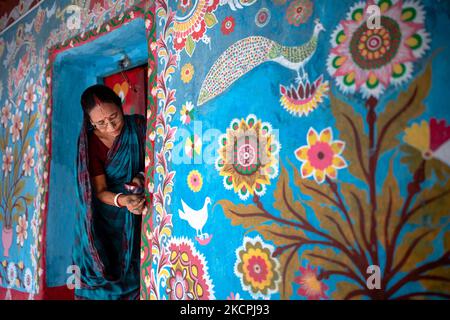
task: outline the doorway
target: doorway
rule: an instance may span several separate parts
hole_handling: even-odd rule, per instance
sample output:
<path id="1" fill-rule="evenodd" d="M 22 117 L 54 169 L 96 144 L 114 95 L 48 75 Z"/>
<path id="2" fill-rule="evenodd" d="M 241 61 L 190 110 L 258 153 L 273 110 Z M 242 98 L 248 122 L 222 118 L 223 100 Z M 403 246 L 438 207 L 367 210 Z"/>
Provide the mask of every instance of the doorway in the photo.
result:
<path id="1" fill-rule="evenodd" d="M 147 101 L 147 64 L 149 55 L 144 18 L 137 18 L 112 31 L 80 46 L 63 51 L 56 56 L 53 66 L 52 91 L 52 119 L 50 124 L 52 133 L 51 146 L 52 151 L 47 218 L 46 222 L 45 257 L 46 255 L 45 271 L 46 287 L 64 289 L 69 275 L 67 271 L 72 263 L 72 248 L 74 240 L 74 230 L 76 206 L 76 185 L 77 181 L 75 167 L 76 161 L 77 141 L 81 128 L 83 116 L 80 103 L 80 97 L 85 88 L 97 83 L 111 84 L 116 93 L 122 95 L 126 104 L 132 101 L 138 104 Z M 145 113 L 145 107 L 127 108 L 128 113 Z M 130 63 L 124 69 L 120 62 L 126 57 Z"/>

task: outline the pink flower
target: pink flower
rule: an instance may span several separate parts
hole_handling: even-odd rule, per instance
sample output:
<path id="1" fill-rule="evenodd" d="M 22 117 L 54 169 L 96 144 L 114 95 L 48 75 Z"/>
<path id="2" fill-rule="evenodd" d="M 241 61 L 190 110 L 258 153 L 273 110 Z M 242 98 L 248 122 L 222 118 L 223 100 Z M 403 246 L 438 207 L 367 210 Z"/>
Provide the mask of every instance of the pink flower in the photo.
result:
<path id="1" fill-rule="evenodd" d="M 31 174 L 31 168 L 34 166 L 35 162 L 34 157 L 34 153 L 35 149 L 28 146 L 26 153 L 24 155 L 24 159 L 23 157 L 24 162 L 22 168 L 25 173 L 25 176 L 30 176 Z"/>
<path id="2" fill-rule="evenodd" d="M 10 147 L 6 147 L 5 154 L 3 155 L 3 159 L 2 170 L 4 171 L 5 175 L 5 177 L 7 177 L 9 172 L 11 172 L 14 158 L 12 154 L 12 148 Z"/>
<path id="3" fill-rule="evenodd" d="M 28 222 L 25 215 L 23 215 L 19 217 L 18 224 L 16 227 L 17 239 L 17 244 L 23 247 L 24 243 L 24 242 L 27 238 L 28 234 L 27 235 Z"/>
<path id="4" fill-rule="evenodd" d="M 303 163 L 300 171 L 303 179 L 314 176 L 316 182 L 320 184 L 324 182 L 327 176 L 332 179 L 337 179 L 337 170 L 339 170 L 347 167 L 347 163 L 341 156 L 342 153 L 345 147 L 344 141 L 334 140 L 331 128 L 326 128 L 319 134 L 312 128 L 310 128 L 307 135 L 307 139 L 308 145 L 298 148 L 295 152 L 296 158 Z"/>
<path id="5" fill-rule="evenodd" d="M 20 132 L 23 128 L 23 122 L 21 121 L 22 113 L 21 111 L 17 110 L 15 114 L 13 115 L 12 120 L 12 125 L 10 129 L 10 133 L 12 134 L 12 139 L 13 143 L 19 139 Z"/>
<path id="6" fill-rule="evenodd" d="M 1 122 L 4 128 L 6 128 L 8 123 L 8 121 L 11 117 L 12 116 L 11 111 L 11 105 L 8 101 L 2 109 L 1 112 Z"/>
<path id="7" fill-rule="evenodd" d="M 300 287 L 297 292 L 301 296 L 307 297 L 309 301 L 310 300 L 314 300 L 327 299 L 325 292 L 329 287 L 318 279 L 318 275 L 314 268 L 307 266 L 306 268 L 300 267 L 299 272 L 300 270 L 300 276 L 295 278 L 293 281 L 300 285 Z"/>
<path id="8" fill-rule="evenodd" d="M 35 86 L 32 80 L 28 82 L 26 86 L 26 90 L 23 96 L 23 97 L 25 101 L 25 112 L 29 113 L 33 111 L 34 107 L 34 103 L 36 102 L 37 98 L 35 91 Z"/>
<path id="9" fill-rule="evenodd" d="M 184 300 L 193 299 L 193 295 L 190 291 L 189 284 L 186 278 L 186 269 L 173 271 L 175 270 L 171 269 L 171 277 L 169 280 L 169 286 L 167 290 L 170 296 L 171 300 Z"/>

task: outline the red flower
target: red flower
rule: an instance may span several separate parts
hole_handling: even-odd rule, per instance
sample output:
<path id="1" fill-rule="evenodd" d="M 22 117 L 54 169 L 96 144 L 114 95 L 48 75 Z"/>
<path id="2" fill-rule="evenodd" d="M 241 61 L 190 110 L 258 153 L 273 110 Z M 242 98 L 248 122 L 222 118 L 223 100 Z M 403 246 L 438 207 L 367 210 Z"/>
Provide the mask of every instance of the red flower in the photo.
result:
<path id="1" fill-rule="evenodd" d="M 203 19 L 199 24 L 195 25 L 193 29 L 192 36 L 193 40 L 197 41 L 201 39 L 205 33 L 206 31 L 206 23 Z"/>
<path id="2" fill-rule="evenodd" d="M 227 16 L 223 21 L 221 26 L 221 30 L 224 35 L 227 35 L 233 32 L 234 31 L 235 23 L 235 19 L 231 16 Z"/>
<path id="3" fill-rule="evenodd" d="M 310 266 L 305 267 L 307 268 L 300 267 L 299 272 L 300 270 L 300 276 L 295 278 L 294 281 L 301 286 L 300 287 L 297 292 L 300 296 L 304 296 L 308 298 L 308 300 L 320 300 L 321 298 L 326 299 L 327 297 L 324 291 L 328 290 L 328 286 L 323 283 L 318 279 L 318 275 L 315 269 Z"/>
<path id="4" fill-rule="evenodd" d="M 186 38 L 179 37 L 175 37 L 173 43 L 174 48 L 177 50 L 181 50 L 185 47 L 186 39 Z"/>

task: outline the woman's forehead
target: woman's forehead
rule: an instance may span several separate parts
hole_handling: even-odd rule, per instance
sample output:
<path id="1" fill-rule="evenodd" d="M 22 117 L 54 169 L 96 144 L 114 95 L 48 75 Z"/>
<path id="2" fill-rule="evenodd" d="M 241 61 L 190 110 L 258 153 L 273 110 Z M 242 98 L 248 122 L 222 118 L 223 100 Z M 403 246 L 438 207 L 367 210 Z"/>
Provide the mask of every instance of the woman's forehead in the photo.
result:
<path id="1" fill-rule="evenodd" d="M 105 103 L 97 104 L 90 112 L 90 116 L 93 121 L 99 121 L 109 117 L 118 111 L 118 107 L 115 104 L 111 103 L 107 103 L 103 102 Z"/>

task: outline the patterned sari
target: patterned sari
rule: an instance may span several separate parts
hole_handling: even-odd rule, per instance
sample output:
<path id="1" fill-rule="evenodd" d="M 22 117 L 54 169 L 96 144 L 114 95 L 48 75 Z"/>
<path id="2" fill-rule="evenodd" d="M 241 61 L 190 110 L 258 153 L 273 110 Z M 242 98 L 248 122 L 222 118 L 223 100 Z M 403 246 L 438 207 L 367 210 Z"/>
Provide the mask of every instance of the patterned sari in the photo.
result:
<path id="1" fill-rule="evenodd" d="M 80 299 L 139 299 L 140 235 L 141 217 L 130 213 L 126 207 L 120 208 L 102 203 L 94 196 L 91 178 L 88 171 L 88 135 L 92 133 L 83 126 L 78 142 L 77 174 L 78 180 L 78 196 L 77 221 L 75 229 L 75 242 L 73 250 L 73 256 L 74 264 L 80 268 L 80 287 L 75 289 L 75 298 Z M 145 136 L 145 117 L 136 115 L 131 116 L 125 115 L 123 128 L 121 134 L 117 137 L 108 153 L 105 169 L 108 190 L 115 193 L 121 192 L 126 194 L 123 184 L 130 181 L 144 168 Z"/>

